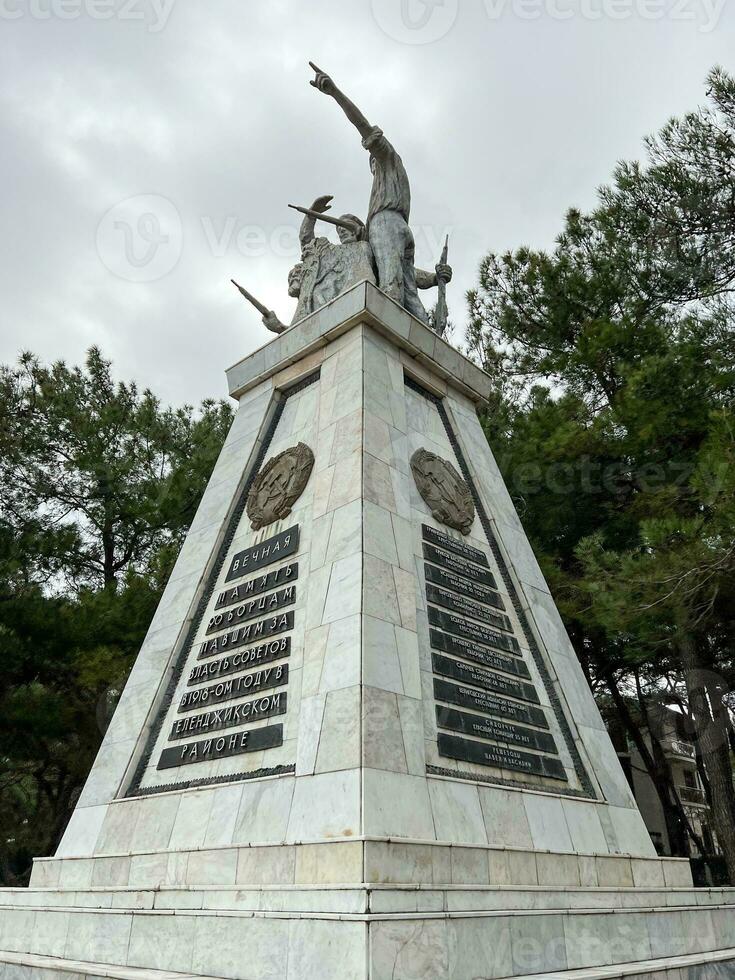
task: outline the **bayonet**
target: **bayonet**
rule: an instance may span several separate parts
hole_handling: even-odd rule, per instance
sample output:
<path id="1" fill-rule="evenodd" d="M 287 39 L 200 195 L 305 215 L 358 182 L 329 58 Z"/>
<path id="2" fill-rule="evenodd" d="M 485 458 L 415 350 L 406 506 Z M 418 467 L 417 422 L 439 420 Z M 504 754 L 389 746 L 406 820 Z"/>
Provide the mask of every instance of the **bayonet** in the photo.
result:
<path id="1" fill-rule="evenodd" d="M 343 228 L 353 232 L 359 232 L 359 227 L 355 223 L 331 216 L 321 212 L 295 205 L 289 203 L 288 207 L 312 218 L 324 221 L 335 226 Z"/>
<path id="2" fill-rule="evenodd" d="M 231 281 L 239 291 L 264 317 L 269 315 L 270 311 L 261 303 L 247 290 L 241 286 L 232 278 Z"/>
<path id="3" fill-rule="evenodd" d="M 438 294 L 434 317 L 435 323 L 435 330 L 438 335 L 442 337 L 446 330 L 448 319 L 448 312 L 446 298 L 446 283 L 442 280 L 438 280 L 437 284 L 438 290 Z M 440 260 L 440 265 L 446 265 L 448 260 L 448 245 L 449 237 L 447 234 Z"/>

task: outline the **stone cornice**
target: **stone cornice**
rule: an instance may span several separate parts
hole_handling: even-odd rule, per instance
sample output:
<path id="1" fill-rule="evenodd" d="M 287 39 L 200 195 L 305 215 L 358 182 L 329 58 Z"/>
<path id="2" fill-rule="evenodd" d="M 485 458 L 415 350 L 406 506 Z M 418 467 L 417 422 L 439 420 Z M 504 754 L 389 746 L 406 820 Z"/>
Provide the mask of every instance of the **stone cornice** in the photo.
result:
<path id="1" fill-rule="evenodd" d="M 428 366 L 447 383 L 475 403 L 483 403 L 491 392 L 491 379 L 484 371 L 373 285 L 365 281 L 356 285 L 325 306 L 238 362 L 226 371 L 230 396 L 239 399 L 251 388 L 322 347 L 360 323 L 369 325 L 391 340 L 410 357 L 420 364 Z"/>

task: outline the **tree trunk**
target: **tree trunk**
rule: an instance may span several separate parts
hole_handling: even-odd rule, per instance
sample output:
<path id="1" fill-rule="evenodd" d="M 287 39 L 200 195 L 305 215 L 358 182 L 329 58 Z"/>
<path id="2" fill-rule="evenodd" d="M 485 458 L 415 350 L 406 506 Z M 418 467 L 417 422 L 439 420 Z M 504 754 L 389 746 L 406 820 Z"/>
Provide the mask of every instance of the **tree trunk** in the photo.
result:
<path id="1" fill-rule="evenodd" d="M 115 568 L 115 537 L 113 532 L 111 523 L 104 525 L 102 532 L 103 569 L 104 587 L 114 591 L 117 587 L 117 578 Z"/>
<path id="2" fill-rule="evenodd" d="M 707 695 L 707 677 L 697 652 L 695 640 L 687 625 L 680 622 L 676 640 L 686 684 L 695 734 L 707 774 L 711 796 L 711 809 L 712 823 L 727 866 L 730 883 L 735 883 L 735 793 L 728 735 L 715 716 L 722 714 L 722 705 L 715 705 L 714 717 Z"/>

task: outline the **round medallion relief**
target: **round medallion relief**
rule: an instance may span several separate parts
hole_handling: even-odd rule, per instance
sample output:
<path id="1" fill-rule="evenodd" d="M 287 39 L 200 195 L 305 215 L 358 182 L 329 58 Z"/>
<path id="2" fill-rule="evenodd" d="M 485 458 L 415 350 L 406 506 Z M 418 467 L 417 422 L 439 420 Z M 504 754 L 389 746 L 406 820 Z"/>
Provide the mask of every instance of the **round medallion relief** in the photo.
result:
<path id="1" fill-rule="evenodd" d="M 410 463 L 417 489 L 430 509 L 434 518 L 466 535 L 469 533 L 475 517 L 475 507 L 469 487 L 452 463 L 425 449 L 421 448 L 412 455 Z"/>
<path id="2" fill-rule="evenodd" d="M 303 442 L 269 458 L 255 479 L 248 494 L 246 509 L 253 529 L 258 530 L 289 515 L 293 506 L 307 485 L 314 463 L 314 455 L 310 448 Z"/>

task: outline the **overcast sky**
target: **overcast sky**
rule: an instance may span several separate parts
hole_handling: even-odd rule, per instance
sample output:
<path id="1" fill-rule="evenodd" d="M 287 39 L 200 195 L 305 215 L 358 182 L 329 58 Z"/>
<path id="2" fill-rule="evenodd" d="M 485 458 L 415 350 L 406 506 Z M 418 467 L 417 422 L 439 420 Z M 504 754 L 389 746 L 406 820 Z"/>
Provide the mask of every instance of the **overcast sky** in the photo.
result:
<path id="1" fill-rule="evenodd" d="M 448 230 L 455 278 L 449 289 L 450 316 L 461 325 L 465 319 L 465 290 L 473 284 L 482 254 L 524 245 L 550 247 L 570 206 L 590 207 L 618 159 L 640 157 L 642 136 L 705 100 L 705 75 L 716 62 L 735 71 L 735 2 L 724 0 L 360 0 L 0 0 L 0 102 L 3 238 L 0 360 L 8 362 L 24 349 L 77 364 L 92 343 L 113 360 L 117 375 L 151 387 L 165 401 L 179 403 L 226 395 L 224 369 L 269 339 L 258 317 L 228 282 L 234 276 L 288 321 L 294 304 L 286 295 L 286 274 L 297 258 L 297 216 L 286 207 L 332 192 L 335 212 L 366 213 L 370 184 L 368 157 L 337 105 L 309 86 L 309 58 L 328 71 L 402 154 L 412 185 L 417 264 L 432 268 Z"/>

